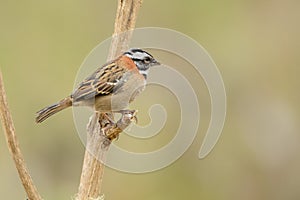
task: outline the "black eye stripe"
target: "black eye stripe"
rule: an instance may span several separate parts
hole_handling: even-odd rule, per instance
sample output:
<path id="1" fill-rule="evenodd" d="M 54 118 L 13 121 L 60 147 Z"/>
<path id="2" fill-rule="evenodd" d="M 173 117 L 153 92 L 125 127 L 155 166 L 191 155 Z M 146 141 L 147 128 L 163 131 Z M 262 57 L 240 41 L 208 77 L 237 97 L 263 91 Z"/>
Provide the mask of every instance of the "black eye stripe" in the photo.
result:
<path id="1" fill-rule="evenodd" d="M 129 52 L 126 52 L 123 54 L 127 55 L 131 55 L 132 57 L 133 53 Z"/>
<path id="2" fill-rule="evenodd" d="M 142 59 L 134 58 L 131 59 L 134 61 L 144 61 Z"/>
<path id="3" fill-rule="evenodd" d="M 129 49 L 126 53 L 125 51 L 123 55 L 125 55 L 133 60 L 134 62 L 142 64 L 142 63 L 145 64 L 149 64 L 153 61 L 155 61 L 152 55 L 145 51 L 141 49 L 136 48 L 134 49 Z"/>

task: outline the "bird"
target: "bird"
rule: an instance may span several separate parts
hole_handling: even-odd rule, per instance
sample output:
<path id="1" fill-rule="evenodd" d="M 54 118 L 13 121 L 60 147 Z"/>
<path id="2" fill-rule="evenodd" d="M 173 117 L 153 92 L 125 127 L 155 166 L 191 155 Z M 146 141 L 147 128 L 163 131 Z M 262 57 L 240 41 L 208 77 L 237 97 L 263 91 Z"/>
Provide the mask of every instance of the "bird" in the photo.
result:
<path id="1" fill-rule="evenodd" d="M 51 116 L 69 107 L 75 106 L 86 106 L 91 108 L 100 113 L 118 112 L 122 113 L 129 105 L 145 88 L 149 69 L 153 66 L 161 65 L 151 54 L 139 48 L 131 48 L 123 53 L 115 59 L 103 65 L 97 69 L 89 76 L 83 80 L 71 94 L 54 104 L 46 107 L 38 111 L 35 122 L 40 123 Z"/>

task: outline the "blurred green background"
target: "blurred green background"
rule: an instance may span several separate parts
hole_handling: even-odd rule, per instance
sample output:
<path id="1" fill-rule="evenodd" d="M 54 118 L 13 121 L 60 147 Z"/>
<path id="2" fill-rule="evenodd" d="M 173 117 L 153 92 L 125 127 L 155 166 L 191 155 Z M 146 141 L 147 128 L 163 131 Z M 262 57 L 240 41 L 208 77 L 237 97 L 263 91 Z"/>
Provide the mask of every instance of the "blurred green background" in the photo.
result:
<path id="1" fill-rule="evenodd" d="M 228 101 L 227 118 L 222 136 L 211 154 L 203 160 L 199 160 L 197 155 L 210 119 L 209 98 L 204 84 L 195 86 L 201 99 L 201 126 L 197 137 L 192 145 L 180 159 L 170 166 L 159 171 L 145 174 L 128 174 L 106 168 L 103 189 L 107 199 L 117 200 L 142 199 L 146 200 L 187 199 L 232 200 L 232 199 L 259 200 L 300 199 L 300 140 L 299 109 L 300 95 L 299 91 L 300 37 L 300 0 L 264 0 L 260 1 L 246 0 L 211 1 L 205 0 L 172 1 L 144 0 L 137 22 L 137 27 L 155 26 L 173 29 L 187 34 L 205 47 L 217 64 L 224 79 Z M 60 99 L 71 92 L 77 71 L 86 55 L 99 43 L 112 34 L 117 1 L 74 1 L 68 0 L 39 1 L 35 0 L 19 1 L 0 1 L 0 65 L 3 75 L 10 108 L 12 113 L 21 147 L 33 179 L 44 199 L 69 199 L 76 194 L 79 181 L 84 149 L 74 127 L 71 108 L 59 114 L 40 125 L 35 124 L 34 117 L 37 110 Z M 1 199 L 25 199 L 25 195 L 10 155 L 1 128 L 0 141 L 0 189 Z M 138 151 L 143 145 L 138 141 L 123 134 L 116 143 L 125 148 Z M 155 102 L 156 88 L 149 88 L 137 101 L 135 105 L 141 110 L 146 110 L 144 100 L 149 99 Z M 154 139 L 151 149 L 167 141 L 173 136 L 167 135 L 162 140 Z M 144 112 L 139 112 L 140 122 L 146 124 L 149 120 Z M 168 111 L 172 113 L 177 104 L 176 101 L 170 101 Z M 166 126 L 166 132 L 172 132 L 173 124 Z"/>

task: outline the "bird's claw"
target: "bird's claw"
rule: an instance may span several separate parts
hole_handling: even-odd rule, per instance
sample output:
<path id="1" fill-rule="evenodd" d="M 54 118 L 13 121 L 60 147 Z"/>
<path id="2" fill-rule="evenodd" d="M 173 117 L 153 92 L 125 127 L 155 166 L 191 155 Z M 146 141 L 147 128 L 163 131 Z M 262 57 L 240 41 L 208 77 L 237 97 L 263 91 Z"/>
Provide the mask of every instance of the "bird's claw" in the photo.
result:
<path id="1" fill-rule="evenodd" d="M 114 122 L 110 116 L 106 113 L 101 113 L 100 117 L 99 118 L 99 122 L 101 126 L 102 132 L 107 140 L 107 141 L 109 144 L 112 140 L 120 138 L 119 137 L 119 133 L 120 133 L 132 122 L 138 123 L 137 114 L 137 110 L 123 110 L 118 112 L 122 114 L 121 118 L 116 122 Z"/>

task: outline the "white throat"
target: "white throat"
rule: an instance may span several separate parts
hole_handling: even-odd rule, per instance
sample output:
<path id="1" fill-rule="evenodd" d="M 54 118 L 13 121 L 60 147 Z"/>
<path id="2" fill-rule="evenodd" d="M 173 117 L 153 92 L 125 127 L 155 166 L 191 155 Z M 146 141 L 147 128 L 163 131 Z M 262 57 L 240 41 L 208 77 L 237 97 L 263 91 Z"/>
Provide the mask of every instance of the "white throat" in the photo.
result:
<path id="1" fill-rule="evenodd" d="M 139 72 L 142 76 L 143 75 L 146 79 L 148 75 L 148 71 L 150 70 L 139 70 Z"/>

